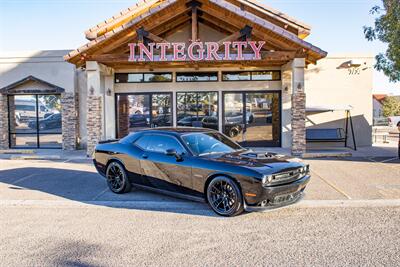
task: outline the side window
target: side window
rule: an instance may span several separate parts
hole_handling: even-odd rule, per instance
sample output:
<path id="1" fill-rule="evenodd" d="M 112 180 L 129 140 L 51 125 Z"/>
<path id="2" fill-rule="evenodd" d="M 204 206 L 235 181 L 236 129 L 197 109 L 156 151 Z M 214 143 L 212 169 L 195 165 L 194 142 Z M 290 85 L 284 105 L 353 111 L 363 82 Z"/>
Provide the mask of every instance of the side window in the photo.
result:
<path id="1" fill-rule="evenodd" d="M 179 153 L 183 153 L 186 151 L 185 150 L 179 142 L 175 138 L 167 136 L 159 135 L 152 135 L 148 142 L 146 150 L 152 151 L 154 152 L 165 153 L 167 149 L 174 149 Z"/>
<path id="2" fill-rule="evenodd" d="M 147 150 L 148 143 L 150 139 L 151 138 L 147 135 L 141 137 L 133 143 L 135 144 L 135 145 L 144 150 Z"/>

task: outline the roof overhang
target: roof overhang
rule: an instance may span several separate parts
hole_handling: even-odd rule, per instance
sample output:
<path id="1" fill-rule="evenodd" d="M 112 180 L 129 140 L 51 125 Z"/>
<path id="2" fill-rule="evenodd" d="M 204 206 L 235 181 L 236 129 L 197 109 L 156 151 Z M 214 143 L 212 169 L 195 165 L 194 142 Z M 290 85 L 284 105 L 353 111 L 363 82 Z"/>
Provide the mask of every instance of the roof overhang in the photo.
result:
<path id="1" fill-rule="evenodd" d="M 252 29 L 251 39 L 266 41 L 265 49 L 271 53 L 291 52 L 292 57 L 285 56 L 279 63 L 277 59 L 275 64 L 283 64 L 292 58 L 297 57 L 304 57 L 307 63 L 314 63 L 327 55 L 325 51 L 303 40 L 304 36 L 309 34 L 310 27 L 276 11 L 268 8 L 252 0 L 208 0 L 197 0 L 200 20 L 230 35 L 249 25 Z M 99 24 L 85 32 L 87 38 L 91 41 L 66 55 L 64 59 L 78 66 L 83 66 L 87 60 L 95 60 L 101 62 L 101 57 L 110 59 L 111 55 L 119 57 L 126 55 L 129 42 L 138 41 L 137 30 L 143 28 L 155 36 L 162 35 L 167 31 L 191 21 L 190 8 L 186 0 L 146 0 L 129 9 L 123 11 L 104 22 Z M 240 64 L 247 65 L 258 64 L 255 62 L 241 62 Z M 196 65 L 207 65 L 211 62 L 196 63 Z M 189 63 L 175 63 L 179 65 L 186 65 Z M 266 62 L 260 62 L 264 67 Z M 129 62 L 120 61 L 120 64 Z M 174 65 L 169 63 L 170 67 Z"/>

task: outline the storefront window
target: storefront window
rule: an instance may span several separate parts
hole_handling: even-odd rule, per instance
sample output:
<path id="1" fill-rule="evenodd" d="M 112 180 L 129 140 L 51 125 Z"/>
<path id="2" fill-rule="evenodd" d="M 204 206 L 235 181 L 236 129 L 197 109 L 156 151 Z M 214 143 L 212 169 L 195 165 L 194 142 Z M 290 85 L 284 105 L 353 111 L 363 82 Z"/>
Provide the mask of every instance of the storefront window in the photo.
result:
<path id="1" fill-rule="evenodd" d="M 250 72 L 223 72 L 222 75 L 222 80 L 225 81 L 242 81 L 246 80 L 247 81 L 251 79 L 251 77 Z"/>
<path id="2" fill-rule="evenodd" d="M 279 80 L 281 79 L 280 75 L 280 71 L 246 71 L 244 72 L 223 72 L 222 75 L 222 80 L 225 81 L 251 81 L 249 80 L 258 81 L 272 81 Z"/>
<path id="3" fill-rule="evenodd" d="M 172 82 L 172 73 L 116 73 L 115 76 L 115 83 L 137 83 L 156 82 Z"/>
<path id="4" fill-rule="evenodd" d="M 280 71 L 256 71 L 251 73 L 251 79 L 255 81 L 257 80 L 262 81 L 269 81 L 280 80 Z"/>
<path id="5" fill-rule="evenodd" d="M 165 126 L 172 126 L 172 111 L 171 106 L 172 97 L 170 93 L 146 93 L 142 94 L 121 94 L 117 95 L 117 127 L 118 137 L 121 138 L 133 131 L 145 128 Z"/>
<path id="6" fill-rule="evenodd" d="M 218 130 L 218 92 L 187 92 L 183 93 L 177 93 L 177 126 L 202 127 L 209 128 L 213 129 Z"/>
<path id="7" fill-rule="evenodd" d="M 187 72 L 189 73 L 176 73 L 176 81 L 179 82 L 201 82 L 214 81 L 218 81 L 218 72 L 197 72 L 191 73 Z"/>

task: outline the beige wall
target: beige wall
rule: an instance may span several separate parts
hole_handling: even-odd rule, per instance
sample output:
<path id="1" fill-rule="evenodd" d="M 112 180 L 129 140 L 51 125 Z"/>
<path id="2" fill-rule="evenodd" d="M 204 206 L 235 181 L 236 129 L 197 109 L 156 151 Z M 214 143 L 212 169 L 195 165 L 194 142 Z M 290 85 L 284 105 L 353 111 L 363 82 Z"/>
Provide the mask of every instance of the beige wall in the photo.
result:
<path id="1" fill-rule="evenodd" d="M 0 53 L 0 88 L 1 88 L 20 80 L 30 75 L 32 75 L 40 79 L 58 86 L 65 89 L 68 92 L 74 92 L 76 87 L 75 70 L 75 66 L 64 61 L 63 56 L 67 54 L 70 50 L 52 50 L 48 51 L 18 52 Z"/>
<path id="2" fill-rule="evenodd" d="M 355 131 L 356 139 L 359 146 L 371 146 L 372 104 L 372 95 L 373 59 L 372 55 L 333 55 L 321 60 L 315 65 L 309 65 L 305 75 L 305 86 L 307 106 L 342 107 L 350 105 L 354 108 L 351 110 Z M 344 127 L 344 111 L 335 111 L 308 116 L 307 126 L 321 128 Z M 356 64 L 362 64 L 358 67 L 352 67 L 348 68 L 345 63 L 351 60 Z"/>

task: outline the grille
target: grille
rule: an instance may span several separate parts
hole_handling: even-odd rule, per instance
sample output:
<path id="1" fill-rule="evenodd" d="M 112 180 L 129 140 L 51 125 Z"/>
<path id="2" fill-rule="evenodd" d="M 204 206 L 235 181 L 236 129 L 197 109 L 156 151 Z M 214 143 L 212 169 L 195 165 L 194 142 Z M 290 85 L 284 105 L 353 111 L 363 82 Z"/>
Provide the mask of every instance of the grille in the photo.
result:
<path id="1" fill-rule="evenodd" d="M 303 173 L 301 168 L 296 169 L 291 171 L 275 174 L 273 175 L 272 182 L 282 182 L 290 180 L 296 180 L 303 176 L 306 173 Z"/>

